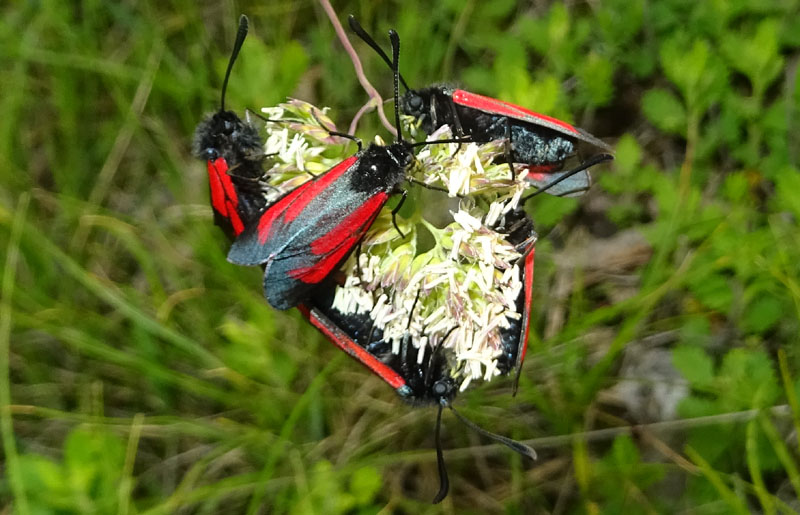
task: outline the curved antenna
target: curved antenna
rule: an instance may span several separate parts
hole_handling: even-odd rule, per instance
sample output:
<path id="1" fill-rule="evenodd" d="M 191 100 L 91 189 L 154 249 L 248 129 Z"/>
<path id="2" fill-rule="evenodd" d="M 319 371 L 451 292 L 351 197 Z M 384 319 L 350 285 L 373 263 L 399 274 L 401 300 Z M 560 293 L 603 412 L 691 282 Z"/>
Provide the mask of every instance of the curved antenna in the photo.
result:
<path id="1" fill-rule="evenodd" d="M 270 119 L 255 111 L 249 108 L 246 108 L 245 111 L 248 116 L 252 115 L 260 119 L 266 123 L 282 123 L 288 120 L 278 119 L 276 120 Z"/>
<path id="2" fill-rule="evenodd" d="M 561 176 L 535 192 L 527 196 L 522 198 L 522 205 L 531 198 L 543 193 L 553 187 L 578 173 L 598 164 L 607 161 L 613 160 L 614 156 L 610 154 L 602 153 L 590 157 L 575 168 L 566 172 Z"/>
<path id="3" fill-rule="evenodd" d="M 409 146 L 412 147 L 422 146 L 432 144 L 436 144 L 459 143 L 459 144 L 466 143 L 473 143 L 474 139 L 470 136 L 462 138 L 449 138 L 445 139 L 429 140 L 420 142 L 410 143 Z"/>
<path id="4" fill-rule="evenodd" d="M 459 420 L 471 429 L 478 433 L 506 446 L 522 455 L 526 456 L 534 460 L 537 460 L 537 455 L 534 449 L 522 443 L 501 435 L 490 432 L 480 427 L 459 413 L 450 403 L 446 403 L 447 407 L 452 411 Z"/>
<path id="5" fill-rule="evenodd" d="M 394 70 L 394 66 L 391 60 L 383 50 L 363 28 L 357 21 L 352 14 L 348 16 L 348 22 L 353 32 L 378 53 L 392 70 Z M 399 79 L 406 91 L 410 89 L 398 70 L 397 72 Z"/>
<path id="6" fill-rule="evenodd" d="M 220 111 L 225 111 L 225 96 L 230 73 L 248 32 L 249 22 L 247 17 L 242 13 L 239 20 L 239 25 L 236 38 L 231 56 L 229 60 L 222 87 Z"/>
<path id="7" fill-rule="evenodd" d="M 394 100 L 395 120 L 397 131 L 398 142 L 403 143 L 400 115 L 399 92 L 399 59 L 400 43 L 399 36 L 395 30 L 391 29 L 389 31 L 389 35 L 392 46 L 392 56 L 393 66 L 392 64 L 393 76 Z"/>
<path id="8" fill-rule="evenodd" d="M 449 489 L 449 481 L 445 463 L 444 460 L 440 436 L 441 420 L 444 404 L 440 404 L 438 411 L 435 429 L 435 441 L 437 457 L 437 462 L 440 479 L 440 487 L 439 491 L 433 500 L 433 504 L 437 504 L 443 500 L 447 496 Z"/>

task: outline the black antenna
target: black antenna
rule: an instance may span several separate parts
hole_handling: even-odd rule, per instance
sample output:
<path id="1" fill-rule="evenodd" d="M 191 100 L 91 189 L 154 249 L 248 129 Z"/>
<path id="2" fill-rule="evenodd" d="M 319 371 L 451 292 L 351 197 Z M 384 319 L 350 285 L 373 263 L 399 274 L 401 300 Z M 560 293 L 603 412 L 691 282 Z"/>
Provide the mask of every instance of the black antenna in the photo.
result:
<path id="1" fill-rule="evenodd" d="M 448 402 L 447 405 L 460 421 L 476 432 L 506 446 L 522 455 L 526 456 L 534 460 L 537 460 L 537 455 L 534 449 L 522 443 L 501 435 L 490 432 L 480 427 L 462 415 Z"/>
<path id="2" fill-rule="evenodd" d="M 420 142 L 410 143 L 409 146 L 414 147 L 422 146 L 435 143 L 439 143 L 443 144 L 450 143 L 471 143 L 475 141 L 471 136 L 467 136 L 462 138 L 452 138 L 444 139 L 428 140 Z M 448 191 L 447 189 L 442 191 Z"/>
<path id="3" fill-rule="evenodd" d="M 399 59 L 400 43 L 399 36 L 395 30 L 391 29 L 389 31 L 389 35 L 392 46 L 393 66 L 392 64 L 393 75 L 395 119 L 398 136 L 398 142 L 403 143 L 400 115 L 399 92 Z"/>
<path id="4" fill-rule="evenodd" d="M 444 460 L 440 436 L 441 420 L 444 404 L 440 404 L 438 411 L 435 429 L 435 441 L 437 457 L 437 462 L 440 479 L 440 487 L 439 491 L 433 500 L 433 504 L 437 504 L 443 500 L 447 496 L 449 489 L 449 481 L 445 463 Z"/>
<path id="5" fill-rule="evenodd" d="M 243 13 L 239 20 L 239 25 L 236 38 L 231 56 L 228 64 L 223 83 L 221 95 L 221 102 L 220 111 L 225 111 L 225 96 L 229 77 L 234 63 L 237 57 L 247 35 L 249 23 L 248 19 Z"/>
<path id="6" fill-rule="evenodd" d="M 363 28 L 357 21 L 352 14 L 348 16 L 349 24 L 354 33 L 357 35 L 374 50 L 379 54 L 390 68 L 395 71 L 394 64 L 383 50 Z M 400 73 L 396 69 L 399 79 L 406 91 L 410 89 Z"/>
<path id="7" fill-rule="evenodd" d="M 522 203 L 533 197 L 545 192 L 556 185 L 582 171 L 602 162 L 613 160 L 614 156 L 610 154 L 600 153 L 588 159 L 575 168 L 567 172 L 560 177 L 534 193 L 523 198 Z"/>
<path id="8" fill-rule="evenodd" d="M 444 399 L 440 399 L 435 430 L 435 441 L 437 457 L 437 462 L 440 479 L 440 488 L 432 503 L 437 504 L 445 498 L 449 490 L 449 481 L 443 454 L 440 437 L 442 412 L 444 407 L 448 407 L 461 422 L 474 431 L 508 447 L 518 453 L 534 460 L 538 459 L 534 449 L 529 446 L 517 441 L 504 436 L 493 433 L 480 427 L 457 411 L 450 402 Z"/>

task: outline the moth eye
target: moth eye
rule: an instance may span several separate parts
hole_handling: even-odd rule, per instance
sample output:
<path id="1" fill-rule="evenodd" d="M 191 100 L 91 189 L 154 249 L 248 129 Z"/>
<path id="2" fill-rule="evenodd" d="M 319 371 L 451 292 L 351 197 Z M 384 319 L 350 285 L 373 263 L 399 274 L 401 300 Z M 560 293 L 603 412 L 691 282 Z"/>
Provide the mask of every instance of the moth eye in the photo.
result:
<path id="1" fill-rule="evenodd" d="M 432 389 L 434 394 L 439 396 L 447 394 L 449 390 L 449 387 L 445 381 L 440 380 L 435 383 L 434 384 Z"/>
<path id="2" fill-rule="evenodd" d="M 422 107 L 423 103 L 422 98 L 419 96 L 414 95 L 416 96 L 411 96 L 408 101 L 408 104 L 410 108 L 414 110 L 418 110 Z"/>
<path id="3" fill-rule="evenodd" d="M 214 161 L 215 160 L 220 156 L 218 150 L 214 148 L 206 148 L 204 152 L 206 160 L 210 161 Z"/>

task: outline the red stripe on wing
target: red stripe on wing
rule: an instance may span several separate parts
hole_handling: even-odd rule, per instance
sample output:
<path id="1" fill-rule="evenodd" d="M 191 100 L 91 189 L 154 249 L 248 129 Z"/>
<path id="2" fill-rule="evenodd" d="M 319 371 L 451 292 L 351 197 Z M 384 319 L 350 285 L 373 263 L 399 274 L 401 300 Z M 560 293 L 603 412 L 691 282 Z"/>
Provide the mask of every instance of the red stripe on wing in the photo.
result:
<path id="1" fill-rule="evenodd" d="M 234 202 L 238 204 L 238 199 L 236 196 L 231 179 L 227 174 L 228 165 L 224 158 L 219 158 L 215 160 L 207 162 L 208 176 L 211 194 L 211 202 L 214 209 L 221 214 L 226 215 L 226 196 L 232 197 Z M 232 191 L 233 195 L 229 195 Z"/>
<path id="2" fill-rule="evenodd" d="M 234 234 L 236 237 L 244 231 L 244 225 L 239 215 L 235 205 L 229 202 L 228 203 L 229 215 L 229 219 L 233 228 Z"/>
<path id="3" fill-rule="evenodd" d="M 307 206 L 319 192 L 323 191 L 328 187 L 352 166 L 356 162 L 358 158 L 354 155 L 338 164 L 318 178 L 310 182 L 308 187 L 302 198 L 299 197 L 288 206 L 284 218 L 284 222 L 290 222 L 296 218 Z"/>
<path id="4" fill-rule="evenodd" d="M 536 181 L 546 181 L 552 172 L 557 171 L 561 168 L 561 164 L 551 164 L 549 165 L 532 165 L 527 167 L 528 173 L 526 177 Z"/>
<path id="5" fill-rule="evenodd" d="M 333 168 L 319 177 L 318 179 L 306 182 L 277 201 L 262 214 L 258 226 L 258 242 L 263 245 L 270 236 L 273 224 L 278 217 L 283 216 L 283 223 L 289 222 L 296 218 L 309 203 L 322 191 L 345 172 L 358 159 L 355 155 L 338 164 Z"/>
<path id="6" fill-rule="evenodd" d="M 296 199 L 302 195 L 312 182 L 310 181 L 301 185 L 280 199 L 268 208 L 261 216 L 259 220 L 257 229 L 258 237 L 258 242 L 262 245 L 266 242 L 270 235 L 273 224 L 278 217 L 283 215 L 288 206 Z"/>
<path id="7" fill-rule="evenodd" d="M 291 270 L 289 276 L 308 284 L 316 284 L 325 279 L 333 269 L 355 246 L 374 221 L 380 210 L 388 199 L 388 193 L 380 192 L 374 195 L 346 217 L 335 227 L 310 243 L 311 253 L 316 256 L 323 256 L 320 260 L 308 266 Z"/>
<path id="8" fill-rule="evenodd" d="M 496 99 L 462 90 L 454 90 L 452 97 L 453 101 L 457 104 L 476 109 L 489 113 L 496 114 L 534 123 L 538 123 L 555 129 L 560 128 L 567 132 L 578 136 L 582 135 L 580 131 L 570 124 L 552 117 L 535 112 L 523 107 L 519 106 Z"/>
<path id="9" fill-rule="evenodd" d="M 406 386 L 406 381 L 396 372 L 356 343 L 341 329 L 319 310 L 315 308 L 310 309 L 306 306 L 299 304 L 298 309 L 308 318 L 309 322 L 319 330 L 333 343 L 352 357 L 360 362 L 394 388 L 399 389 Z"/>
<path id="10" fill-rule="evenodd" d="M 227 173 L 228 167 L 226 160 L 220 157 L 213 161 L 209 160 L 207 165 L 212 208 L 220 215 L 230 221 L 236 235 L 240 234 L 243 230 L 244 226 L 238 213 L 238 209 L 239 199 L 234 185 L 231 178 Z"/>
<path id="11" fill-rule="evenodd" d="M 521 335 L 521 347 L 518 351 L 517 362 L 517 368 L 520 370 L 524 360 L 528 346 L 529 336 L 528 326 L 530 319 L 530 313 L 533 291 L 534 263 L 535 248 L 532 248 L 529 253 L 525 258 L 523 269 L 524 277 L 524 304 L 522 316 Z"/>

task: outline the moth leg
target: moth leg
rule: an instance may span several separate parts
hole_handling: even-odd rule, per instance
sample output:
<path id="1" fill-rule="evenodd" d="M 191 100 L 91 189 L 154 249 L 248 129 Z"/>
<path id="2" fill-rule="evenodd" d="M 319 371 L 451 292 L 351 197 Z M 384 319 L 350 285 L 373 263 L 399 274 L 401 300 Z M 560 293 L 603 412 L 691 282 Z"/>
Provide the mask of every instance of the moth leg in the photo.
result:
<path id="1" fill-rule="evenodd" d="M 362 249 L 362 244 L 360 240 L 357 244 L 355 252 L 356 260 L 356 272 L 359 278 L 360 281 L 362 277 L 362 270 L 360 266 L 360 257 Z"/>
<path id="2" fill-rule="evenodd" d="M 513 182 L 516 177 L 514 166 L 512 161 L 511 150 L 512 145 L 511 144 L 512 131 L 511 120 L 506 116 L 505 133 L 505 139 L 504 148 L 505 158 L 508 165 L 511 173 L 511 178 Z"/>
<path id="3" fill-rule="evenodd" d="M 353 141 L 357 144 L 359 152 L 363 149 L 363 144 L 361 139 L 346 133 L 341 132 L 337 131 L 332 131 L 321 122 L 316 113 L 316 109 L 312 107 L 311 113 L 313 117 L 319 126 L 326 131 L 329 135 L 334 136 L 341 137 Z"/>
<path id="4" fill-rule="evenodd" d="M 453 122 L 455 132 L 457 137 L 461 138 L 465 136 L 456 107 L 454 102 L 450 101 L 448 104 Z M 455 153 L 459 152 L 461 148 L 461 142 L 459 142 L 458 146 Z"/>
<path id="5" fill-rule="evenodd" d="M 404 239 L 406 236 L 400 229 L 396 222 L 396 214 L 398 213 L 406 199 L 407 195 L 407 191 L 404 190 L 400 200 L 395 208 L 393 208 L 391 213 L 392 215 L 392 221 L 393 225 L 396 230 L 400 235 L 401 239 Z"/>

